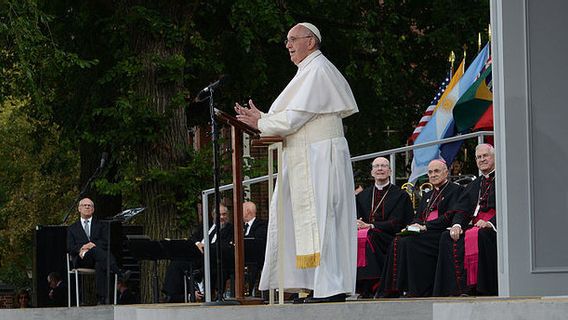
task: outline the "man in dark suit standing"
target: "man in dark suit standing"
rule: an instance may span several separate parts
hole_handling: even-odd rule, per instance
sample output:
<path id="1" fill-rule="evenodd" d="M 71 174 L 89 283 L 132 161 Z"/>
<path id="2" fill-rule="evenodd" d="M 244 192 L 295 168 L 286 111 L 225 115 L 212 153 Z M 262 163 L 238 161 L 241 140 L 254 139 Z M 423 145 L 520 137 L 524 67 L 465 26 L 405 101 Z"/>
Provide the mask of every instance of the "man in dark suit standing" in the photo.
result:
<path id="1" fill-rule="evenodd" d="M 67 234 L 67 251 L 72 256 L 75 267 L 95 268 L 96 272 L 96 277 L 97 299 L 100 304 L 105 304 L 105 298 L 108 292 L 106 275 L 108 242 L 107 224 L 101 222 L 94 218 L 95 207 L 93 201 L 88 198 L 84 198 L 79 202 L 78 209 L 80 215 L 80 219 L 68 227 Z M 110 271 L 116 274 L 120 274 L 114 258 L 111 254 L 110 257 Z"/>

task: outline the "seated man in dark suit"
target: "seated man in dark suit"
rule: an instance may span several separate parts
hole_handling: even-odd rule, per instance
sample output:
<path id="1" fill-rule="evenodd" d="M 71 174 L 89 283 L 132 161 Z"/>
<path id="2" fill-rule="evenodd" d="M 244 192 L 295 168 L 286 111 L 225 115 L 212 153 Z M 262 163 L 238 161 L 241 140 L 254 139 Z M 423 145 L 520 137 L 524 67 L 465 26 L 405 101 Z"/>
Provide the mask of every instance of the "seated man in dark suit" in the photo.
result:
<path id="1" fill-rule="evenodd" d="M 103 304 L 108 293 L 106 274 L 107 260 L 110 255 L 110 271 L 114 274 L 119 274 L 120 278 L 129 276 L 127 274 L 123 275 L 120 272 L 113 256 L 107 253 L 108 248 L 108 237 L 107 224 L 99 221 L 93 217 L 95 210 L 95 206 L 92 200 L 88 198 L 83 198 L 79 203 L 78 210 L 80 214 L 80 219 L 68 227 L 67 234 L 67 250 L 73 259 L 75 267 L 95 268 L 96 272 L 96 278 L 97 298 L 99 303 Z"/>
<path id="2" fill-rule="evenodd" d="M 248 271 L 248 288 L 251 293 L 262 268 L 264 261 L 267 237 L 267 222 L 256 217 L 257 208 L 254 202 L 243 202 L 243 213 L 245 248 L 245 266 Z"/>
<path id="3" fill-rule="evenodd" d="M 211 285 L 214 289 L 216 285 L 216 243 L 218 238 L 220 239 L 220 244 L 223 263 L 223 277 L 225 280 L 234 268 L 234 252 L 233 239 L 234 233 L 233 224 L 230 223 L 230 213 L 227 207 L 222 204 L 220 206 L 220 218 L 221 226 L 218 237 L 217 233 L 217 227 L 214 223 L 210 228 L 208 233 L 210 245 Z M 204 264 L 202 258 L 198 261 L 172 261 L 166 271 L 163 290 L 166 295 L 166 302 L 184 302 L 184 289 L 183 278 L 186 271 L 191 270 L 196 271 L 202 269 Z M 202 228 L 199 228 L 197 232 L 191 237 L 189 241 L 195 244 L 202 253 L 204 252 L 204 240 Z M 202 280 L 203 272 L 194 272 L 196 276 Z M 213 212 L 213 221 L 215 221 L 215 212 Z M 199 289 L 199 295 L 203 291 Z M 194 291 L 190 289 L 190 294 Z"/>

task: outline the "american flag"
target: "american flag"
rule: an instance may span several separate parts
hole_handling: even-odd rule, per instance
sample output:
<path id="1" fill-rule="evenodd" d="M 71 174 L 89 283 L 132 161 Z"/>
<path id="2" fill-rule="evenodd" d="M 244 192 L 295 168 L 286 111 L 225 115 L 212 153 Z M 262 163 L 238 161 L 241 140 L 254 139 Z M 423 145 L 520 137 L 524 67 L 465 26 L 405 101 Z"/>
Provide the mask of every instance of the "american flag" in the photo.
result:
<path id="1" fill-rule="evenodd" d="M 437 104 L 439 100 L 443 94 L 450 81 L 451 75 L 449 72 L 448 74 L 439 87 L 436 94 L 430 103 L 429 107 L 425 111 L 418 124 L 415 128 L 412 134 L 408 139 L 408 145 L 412 145 L 424 127 L 428 122 L 431 118 L 436 108 Z"/>

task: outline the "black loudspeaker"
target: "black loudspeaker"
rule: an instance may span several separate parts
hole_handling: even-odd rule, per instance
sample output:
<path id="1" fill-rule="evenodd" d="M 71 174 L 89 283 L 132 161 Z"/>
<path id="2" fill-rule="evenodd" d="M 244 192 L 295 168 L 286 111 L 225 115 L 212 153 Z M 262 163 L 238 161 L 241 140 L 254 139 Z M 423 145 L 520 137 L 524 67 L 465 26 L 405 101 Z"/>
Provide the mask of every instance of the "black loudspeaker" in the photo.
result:
<path id="1" fill-rule="evenodd" d="M 36 307 L 47 307 L 49 304 L 49 297 L 48 299 L 49 289 L 47 278 L 48 274 L 52 272 L 58 272 L 62 278 L 66 283 L 66 244 L 67 226 L 63 226 L 57 225 L 53 226 L 47 225 L 46 226 L 38 225 L 34 231 L 33 248 L 33 305 Z"/>

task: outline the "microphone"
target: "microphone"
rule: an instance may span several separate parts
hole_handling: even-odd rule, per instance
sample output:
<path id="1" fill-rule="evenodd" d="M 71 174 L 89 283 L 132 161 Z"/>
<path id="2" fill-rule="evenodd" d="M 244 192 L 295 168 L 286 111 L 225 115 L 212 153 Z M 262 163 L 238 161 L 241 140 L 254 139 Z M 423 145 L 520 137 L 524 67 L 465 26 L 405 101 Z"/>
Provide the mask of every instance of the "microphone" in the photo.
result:
<path id="1" fill-rule="evenodd" d="M 209 92 L 213 90 L 222 85 L 224 85 L 230 82 L 230 76 L 225 74 L 224 74 L 220 76 L 218 80 L 210 84 L 199 92 L 194 100 L 194 102 L 201 102 L 209 98 Z"/>
<path id="2" fill-rule="evenodd" d="M 100 162 L 99 169 L 102 169 L 104 166 L 108 158 L 108 154 L 107 152 L 103 152 L 102 155 Z"/>

